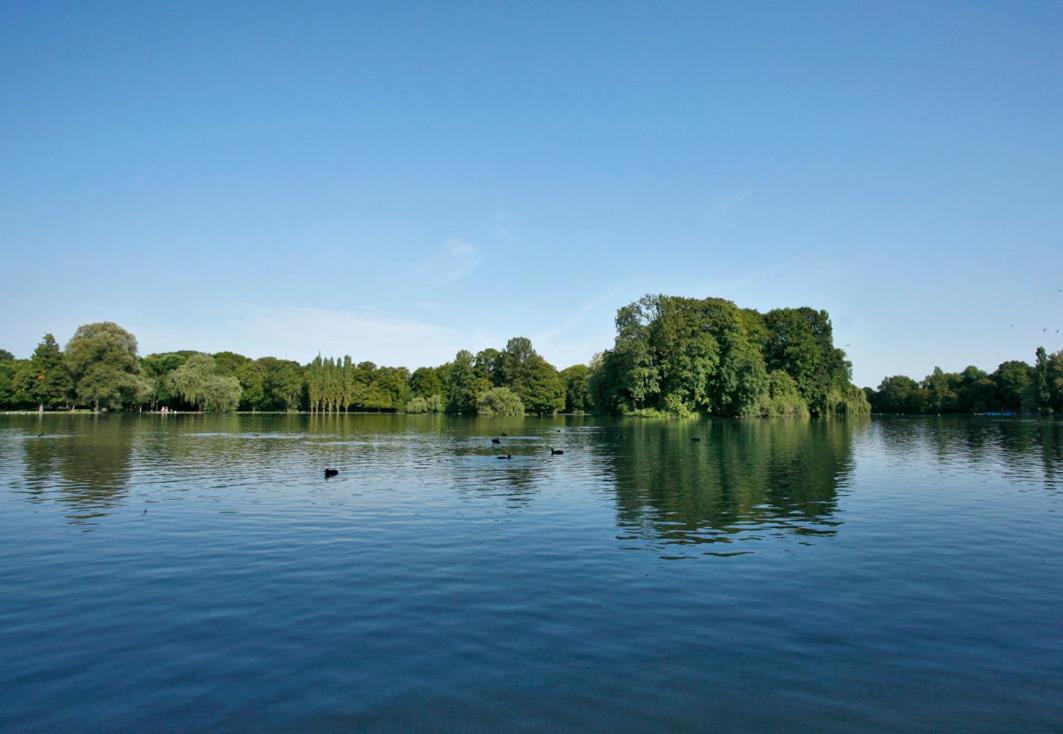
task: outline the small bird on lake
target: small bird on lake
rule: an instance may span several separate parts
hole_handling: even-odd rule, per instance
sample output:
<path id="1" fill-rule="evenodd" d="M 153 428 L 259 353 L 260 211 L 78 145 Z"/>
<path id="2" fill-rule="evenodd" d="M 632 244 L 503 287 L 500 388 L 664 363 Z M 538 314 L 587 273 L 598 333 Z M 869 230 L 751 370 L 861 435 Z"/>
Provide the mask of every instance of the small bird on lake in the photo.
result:
<path id="1" fill-rule="evenodd" d="M 512 455 L 510 454 L 506 454 L 508 455 L 498 455 L 496 458 L 500 460 L 508 460 L 512 459 Z"/>
<path id="2" fill-rule="evenodd" d="M 564 454 L 564 450 L 560 449 L 558 449 L 550 448 L 551 455 L 555 456 Z"/>
<path id="3" fill-rule="evenodd" d="M 699 442 L 702 440 L 701 437 L 694 437 L 690 440 L 697 442 Z"/>
<path id="4" fill-rule="evenodd" d="M 508 437 L 508 433 L 503 432 L 503 433 L 499 434 L 503 437 Z"/>
<path id="5" fill-rule="evenodd" d="M 327 479 L 338 475 L 340 470 L 332 468 L 326 468 L 324 471 L 324 477 Z"/>
<path id="6" fill-rule="evenodd" d="M 501 438 L 496 437 L 491 439 L 492 444 L 501 444 Z"/>

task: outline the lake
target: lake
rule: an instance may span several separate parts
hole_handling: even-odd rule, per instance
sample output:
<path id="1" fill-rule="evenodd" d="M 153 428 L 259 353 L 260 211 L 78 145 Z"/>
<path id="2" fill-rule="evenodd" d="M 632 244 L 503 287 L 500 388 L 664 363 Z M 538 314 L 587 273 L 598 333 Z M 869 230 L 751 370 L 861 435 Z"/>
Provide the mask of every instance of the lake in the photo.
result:
<path id="1" fill-rule="evenodd" d="M 1063 727 L 1063 423 L 1034 420 L 969 418 L 667 422 L 586 418 L 462 419 L 431 416 L 48 416 L 0 416 L 0 729 L 7 731 L 113 730 L 724 731 L 1060 731 Z"/>

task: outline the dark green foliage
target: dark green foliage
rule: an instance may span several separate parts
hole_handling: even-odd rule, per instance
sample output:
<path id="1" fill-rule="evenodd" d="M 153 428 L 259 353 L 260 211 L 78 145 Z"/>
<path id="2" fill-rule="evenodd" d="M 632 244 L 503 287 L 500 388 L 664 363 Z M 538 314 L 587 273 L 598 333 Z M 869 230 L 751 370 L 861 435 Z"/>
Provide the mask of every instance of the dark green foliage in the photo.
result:
<path id="1" fill-rule="evenodd" d="M 990 377 L 983 371 L 974 366 L 968 366 L 960 375 L 957 405 L 957 411 L 965 413 L 978 413 L 996 410 L 1000 407 L 996 395 L 997 391 L 996 385 Z"/>
<path id="2" fill-rule="evenodd" d="M 1033 403 L 1038 411 L 1044 414 L 1052 414 L 1052 391 L 1049 378 L 1048 356 L 1044 347 L 1038 347 L 1036 351 L 1033 381 Z"/>
<path id="3" fill-rule="evenodd" d="M 0 349 L 0 362 L 11 361 L 15 359 L 12 353 L 4 349 Z"/>
<path id="4" fill-rule="evenodd" d="M 1055 412 L 1063 412 L 1063 349 L 1049 356 L 1047 362 L 1047 376 L 1052 410 Z"/>
<path id="5" fill-rule="evenodd" d="M 873 412 L 892 413 L 920 413 L 925 411 L 928 401 L 926 393 L 916 381 L 909 377 L 901 375 L 884 378 L 871 400 Z"/>
<path id="6" fill-rule="evenodd" d="M 575 413 L 592 412 L 594 407 L 590 387 L 590 367 L 580 364 L 568 367 L 560 372 L 565 391 L 565 399 L 564 412 L 569 413 Z"/>
<path id="7" fill-rule="evenodd" d="M 953 411 L 960 401 L 956 389 L 959 375 L 949 374 L 944 373 L 939 367 L 935 367 L 933 373 L 924 379 L 922 386 L 926 396 L 926 403 L 925 408 L 928 412 L 937 413 Z"/>
<path id="8" fill-rule="evenodd" d="M 992 375 L 997 387 L 997 395 L 1003 409 L 1013 411 L 1020 411 L 1027 400 L 1032 382 L 1031 367 L 1024 362 L 1013 360 L 1002 363 Z"/>
<path id="9" fill-rule="evenodd" d="M 11 363 L 13 367 L 11 382 L 11 395 L 12 407 L 24 409 L 38 407 L 31 389 L 36 378 L 36 373 L 31 359 L 16 360 Z"/>
<path id="10" fill-rule="evenodd" d="M 826 311 L 804 307 L 793 309 L 775 309 L 764 315 L 765 328 L 763 345 L 767 369 L 785 371 L 795 380 L 799 392 L 813 412 L 822 413 L 827 411 L 832 390 L 842 389 L 849 384 L 850 367 L 843 352 L 833 346 L 832 325 Z"/>
<path id="11" fill-rule="evenodd" d="M 0 360 L 0 406 L 6 406 L 12 404 L 13 387 L 12 380 L 14 373 L 14 365 L 12 360 Z"/>
<path id="12" fill-rule="evenodd" d="M 461 350 L 456 355 L 454 361 L 450 364 L 447 391 L 449 397 L 447 411 L 451 413 L 471 415 L 475 414 L 478 399 L 480 394 L 488 389 L 490 384 L 486 379 L 478 375 L 475 368 L 473 355 L 468 350 Z"/>
<path id="13" fill-rule="evenodd" d="M 252 362 L 251 358 L 229 351 L 223 351 L 211 355 L 214 361 L 216 373 L 235 377 L 240 367 Z"/>
<path id="14" fill-rule="evenodd" d="M 833 347 L 830 321 L 827 312 L 804 308 L 776 310 L 762 316 L 756 311 L 739 309 L 732 302 L 719 298 L 695 299 L 664 296 L 647 296 L 618 310 L 616 321 L 617 333 L 614 348 L 596 358 L 589 381 L 590 392 L 599 411 L 647 414 L 666 412 L 675 415 L 711 414 L 730 416 L 785 413 L 790 414 L 845 412 L 867 412 L 862 392 L 852 389 L 844 353 Z M 769 379 L 771 370 L 788 375 L 797 393 L 796 398 L 781 378 Z"/>
<path id="15" fill-rule="evenodd" d="M 1063 407 L 1063 351 L 1050 355 L 1041 347 L 1036 351 L 1036 366 L 1015 360 L 1004 362 L 990 375 L 974 366 L 969 366 L 960 373 L 947 373 L 937 368 L 920 383 L 903 376 L 887 377 L 876 391 L 868 391 L 875 412 L 890 413 L 979 413 L 999 410 L 1050 413 Z"/>
<path id="16" fill-rule="evenodd" d="M 37 347 L 31 359 L 32 377 L 28 391 L 41 411 L 46 407 L 58 407 L 68 405 L 73 399 L 73 381 L 66 366 L 61 349 L 52 334 L 46 334 Z"/>
<path id="17" fill-rule="evenodd" d="M 263 403 L 265 396 L 266 369 L 258 362 L 249 359 L 235 367 L 234 376 L 238 379 L 241 389 L 241 397 L 239 408 L 243 410 L 256 411 Z"/>
<path id="18" fill-rule="evenodd" d="M 283 360 L 272 357 L 264 357 L 255 361 L 264 370 L 263 395 L 259 409 L 265 411 L 283 411 L 292 412 L 299 409 L 304 387 L 304 377 L 302 367 L 292 360 Z"/>
<path id="19" fill-rule="evenodd" d="M 508 341 L 505 349 L 499 357 L 500 365 L 499 371 L 502 384 L 510 388 L 520 398 L 526 411 L 538 415 L 551 415 L 564 408 L 564 385 L 557 370 L 539 355 L 535 351 L 530 340 L 524 337 L 515 337 Z"/>
<path id="20" fill-rule="evenodd" d="M 477 376 L 495 386 L 507 385 L 507 377 L 504 371 L 503 353 L 493 348 L 487 348 L 477 353 L 474 359 L 474 366 Z"/>
<path id="21" fill-rule="evenodd" d="M 350 357 L 324 359 L 319 355 L 305 369 L 308 407 L 311 412 L 347 412 L 351 409 L 365 411 L 401 411 L 410 400 L 409 375 L 407 368 L 378 367 L 372 362 L 353 363 Z"/>
<path id="22" fill-rule="evenodd" d="M 441 368 L 419 367 L 410 375 L 410 392 L 415 397 L 428 398 L 434 395 L 445 396 L 444 380 L 441 375 Z"/>

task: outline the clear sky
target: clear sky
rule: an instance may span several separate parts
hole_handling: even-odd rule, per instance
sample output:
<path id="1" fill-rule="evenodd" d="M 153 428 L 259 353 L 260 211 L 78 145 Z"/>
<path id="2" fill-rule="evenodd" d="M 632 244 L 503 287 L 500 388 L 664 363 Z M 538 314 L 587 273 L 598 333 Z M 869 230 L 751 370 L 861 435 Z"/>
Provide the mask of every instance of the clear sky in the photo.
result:
<path id="1" fill-rule="evenodd" d="M 827 309 L 861 386 L 889 374 L 961 369 L 1063 348 L 1063 3 L 983 2 L 683 3 L 679 2 L 161 3 L 0 2 L 0 346 L 26 357 L 46 330 L 65 343 L 79 323 L 112 319 L 136 333 L 143 353 L 184 348 L 308 359 L 320 352 L 407 366 L 442 363 L 463 347 L 475 350 L 523 334 L 558 368 L 586 360 L 612 343 L 615 309 L 647 292 L 724 297 L 758 309 L 804 304 Z"/>

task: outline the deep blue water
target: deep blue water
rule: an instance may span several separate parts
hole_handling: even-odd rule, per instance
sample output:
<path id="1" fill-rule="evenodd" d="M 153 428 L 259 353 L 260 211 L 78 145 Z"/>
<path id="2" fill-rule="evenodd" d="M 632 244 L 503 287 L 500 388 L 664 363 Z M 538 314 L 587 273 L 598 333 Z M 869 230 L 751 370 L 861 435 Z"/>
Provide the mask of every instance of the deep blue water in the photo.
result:
<path id="1" fill-rule="evenodd" d="M 1061 731 L 1063 721 L 1063 424 L 1012 419 L 875 419 L 867 423 L 766 421 L 681 423 L 584 419 L 466 420 L 425 417 L 175 416 L 0 416 L 0 729 L 7 731 L 367 730 L 696 731 Z M 503 432 L 509 461 L 488 440 Z M 323 479 L 325 466 L 340 468 L 339 477 Z"/>

